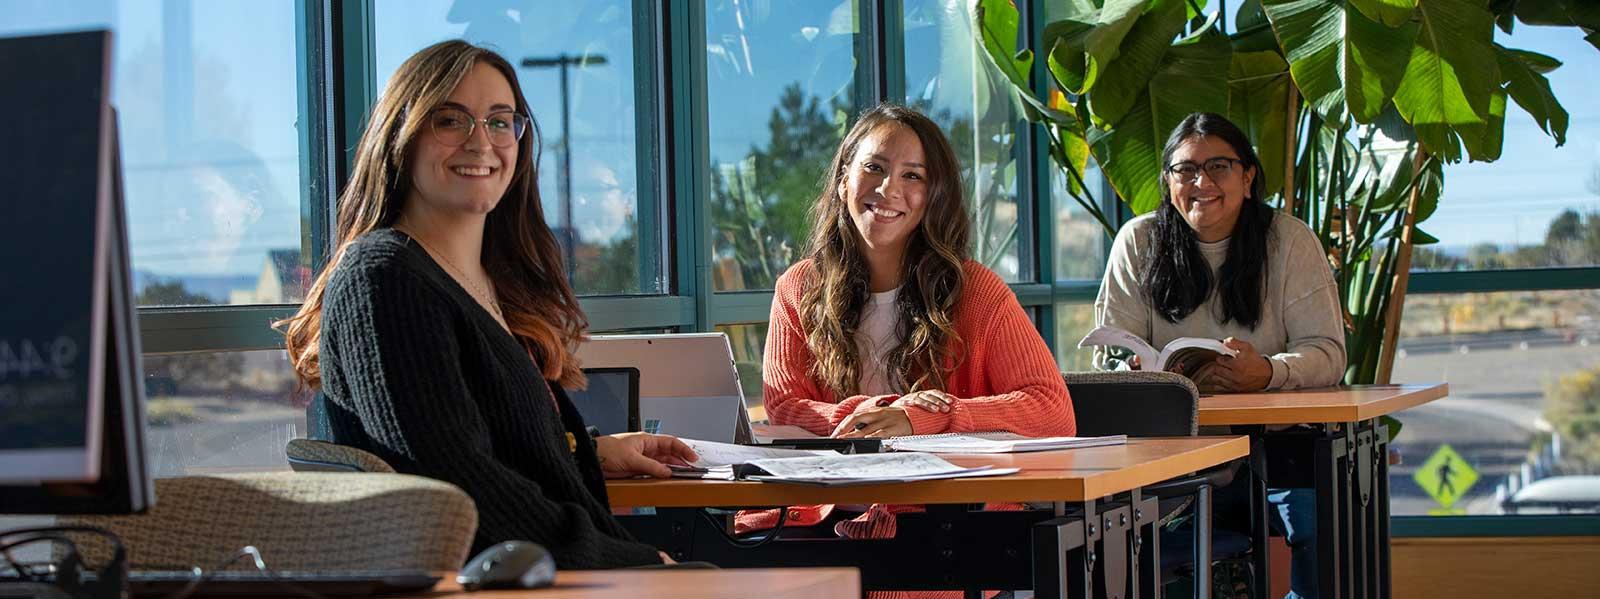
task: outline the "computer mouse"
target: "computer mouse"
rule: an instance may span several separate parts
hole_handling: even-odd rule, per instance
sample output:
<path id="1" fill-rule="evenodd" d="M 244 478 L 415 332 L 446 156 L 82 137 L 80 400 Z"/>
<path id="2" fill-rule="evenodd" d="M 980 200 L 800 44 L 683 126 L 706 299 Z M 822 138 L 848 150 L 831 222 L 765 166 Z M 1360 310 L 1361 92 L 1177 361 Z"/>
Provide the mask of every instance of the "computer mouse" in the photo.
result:
<path id="1" fill-rule="evenodd" d="M 468 562 L 458 574 L 457 581 L 465 590 L 520 588 L 537 588 L 549 586 L 554 582 L 556 575 L 556 566 L 553 558 L 547 550 L 539 544 L 523 541 L 509 541 L 496 544 L 482 551 Z"/>

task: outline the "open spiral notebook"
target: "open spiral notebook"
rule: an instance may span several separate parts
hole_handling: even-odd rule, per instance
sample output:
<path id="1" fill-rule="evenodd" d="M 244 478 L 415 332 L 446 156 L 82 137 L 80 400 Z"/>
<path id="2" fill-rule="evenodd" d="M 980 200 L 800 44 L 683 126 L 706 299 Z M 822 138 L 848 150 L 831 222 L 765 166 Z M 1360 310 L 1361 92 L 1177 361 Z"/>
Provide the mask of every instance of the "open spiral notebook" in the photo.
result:
<path id="1" fill-rule="evenodd" d="M 1040 451 L 1126 444 L 1127 435 L 1116 435 L 1092 437 L 1028 437 L 1008 432 L 974 432 L 970 433 L 949 433 L 893 437 L 883 441 L 883 450 L 941 453 L 1007 453 Z"/>

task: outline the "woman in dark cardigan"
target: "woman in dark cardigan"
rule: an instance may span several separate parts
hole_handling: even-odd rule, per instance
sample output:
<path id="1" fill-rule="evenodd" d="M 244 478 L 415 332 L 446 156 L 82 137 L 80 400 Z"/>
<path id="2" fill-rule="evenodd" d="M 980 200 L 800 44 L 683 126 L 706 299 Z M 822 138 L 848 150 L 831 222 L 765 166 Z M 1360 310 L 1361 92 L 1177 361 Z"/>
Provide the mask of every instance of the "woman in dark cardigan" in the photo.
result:
<path id="1" fill-rule="evenodd" d="M 287 321 L 287 348 L 301 382 L 323 394 L 333 441 L 373 452 L 400 471 L 452 482 L 473 497 L 480 513 L 474 551 L 505 540 L 531 540 L 547 546 L 561 568 L 602 568 L 671 563 L 665 554 L 632 539 L 610 513 L 603 479 L 608 476 L 669 475 L 666 464 L 695 460 L 693 452 L 676 438 L 638 433 L 591 438 L 562 388 L 584 383 L 574 352 L 587 324 L 566 278 L 559 247 L 542 214 L 535 168 L 538 137 L 512 66 L 494 52 L 460 41 L 446 41 L 422 50 L 399 67 L 379 100 L 358 147 L 352 178 L 340 200 L 337 250 L 297 315 Z"/>

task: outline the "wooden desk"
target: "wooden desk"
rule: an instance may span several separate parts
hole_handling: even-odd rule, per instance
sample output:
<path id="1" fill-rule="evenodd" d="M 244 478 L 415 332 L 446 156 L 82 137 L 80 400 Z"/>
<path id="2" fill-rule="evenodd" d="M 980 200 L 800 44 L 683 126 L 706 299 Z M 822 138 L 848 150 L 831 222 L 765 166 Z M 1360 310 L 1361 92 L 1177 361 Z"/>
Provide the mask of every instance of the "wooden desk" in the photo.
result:
<path id="1" fill-rule="evenodd" d="M 757 596 L 767 599 L 813 599 L 854 598 L 860 596 L 860 575 L 855 568 L 777 568 L 769 569 L 565 571 L 559 573 L 555 586 L 541 589 L 465 592 L 448 576 L 426 597 L 443 597 L 481 599 L 532 599 L 607 598 L 631 599 L 680 598 L 743 598 Z"/>
<path id="2" fill-rule="evenodd" d="M 1142 497 L 1140 488 L 1248 456 L 1251 447 L 1246 436 L 1132 439 L 1125 445 L 1033 453 L 941 456 L 962 466 L 1019 467 L 1022 472 L 1004 476 L 845 487 L 820 487 L 771 483 L 682 479 L 608 481 L 608 494 L 614 506 L 655 507 L 655 516 L 623 516 L 636 537 L 664 549 L 680 560 L 701 560 L 726 566 L 778 566 L 817 565 L 861 567 L 862 587 L 869 590 L 1004 589 L 1032 588 L 1043 598 L 1093 595 L 1096 589 L 1122 589 L 1113 596 L 1137 597 L 1140 590 L 1159 586 L 1159 509 L 1153 497 Z M 873 503 L 927 504 L 926 512 L 899 514 L 895 537 L 886 539 L 795 538 L 784 536 L 758 547 L 726 538 L 726 524 L 703 513 L 699 508 Z M 975 511 L 975 503 L 1052 503 L 1055 510 Z"/>
<path id="3" fill-rule="evenodd" d="M 727 507 L 817 504 L 1043 502 L 1078 502 L 1097 499 L 1160 482 L 1247 456 L 1250 445 L 1246 437 L 1132 438 L 1124 445 L 1029 453 L 976 455 L 943 455 L 948 461 L 966 467 L 989 465 L 999 468 L 1018 467 L 1022 472 L 1002 476 L 841 487 L 822 487 L 739 481 L 710 481 L 689 479 L 608 481 L 607 490 L 613 507 Z"/>
<path id="4" fill-rule="evenodd" d="M 1266 486 L 1315 489 L 1319 597 L 1390 597 L 1388 450 L 1389 431 L 1377 418 L 1443 398 L 1449 392 L 1447 383 L 1398 385 L 1365 385 L 1280 392 L 1217 395 L 1199 400 L 1199 424 L 1245 426 L 1252 430 L 1254 456 L 1266 473 L 1252 482 L 1254 521 L 1265 522 L 1270 516 L 1264 499 Z M 1267 572 L 1266 551 L 1256 551 L 1257 571 Z M 1264 526 L 1255 530 L 1256 547 L 1264 547 L 1267 535 Z M 1314 427 L 1272 431 L 1268 427 L 1309 423 Z"/>
<path id="5" fill-rule="evenodd" d="M 1397 412 L 1445 397 L 1448 393 L 1448 385 L 1444 383 L 1430 384 L 1366 385 L 1274 392 L 1231 394 L 1202 397 L 1199 403 L 1199 421 L 1201 425 L 1284 425 L 1308 423 L 1331 423 L 1358 422 Z"/>

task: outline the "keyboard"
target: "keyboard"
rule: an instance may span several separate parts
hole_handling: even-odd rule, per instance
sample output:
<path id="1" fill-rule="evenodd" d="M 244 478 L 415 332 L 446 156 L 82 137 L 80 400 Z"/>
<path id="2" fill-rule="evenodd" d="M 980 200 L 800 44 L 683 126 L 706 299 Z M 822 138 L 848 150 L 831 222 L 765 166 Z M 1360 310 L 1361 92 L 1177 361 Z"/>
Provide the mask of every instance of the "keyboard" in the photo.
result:
<path id="1" fill-rule="evenodd" d="M 280 597 L 297 595 L 290 585 L 324 596 L 349 597 L 365 597 L 382 594 L 419 592 L 432 588 L 441 577 L 423 570 L 390 570 L 325 572 L 275 571 L 270 574 L 258 571 L 226 570 L 207 573 L 207 579 L 196 588 L 193 596 L 260 597 Z M 128 585 L 131 597 L 163 597 L 181 590 L 194 578 L 192 571 L 133 571 L 129 573 Z"/>

